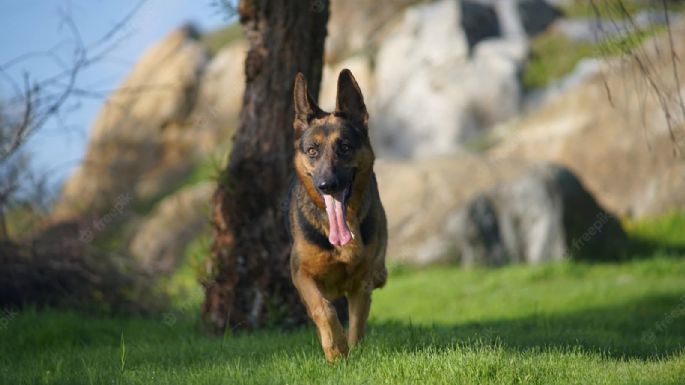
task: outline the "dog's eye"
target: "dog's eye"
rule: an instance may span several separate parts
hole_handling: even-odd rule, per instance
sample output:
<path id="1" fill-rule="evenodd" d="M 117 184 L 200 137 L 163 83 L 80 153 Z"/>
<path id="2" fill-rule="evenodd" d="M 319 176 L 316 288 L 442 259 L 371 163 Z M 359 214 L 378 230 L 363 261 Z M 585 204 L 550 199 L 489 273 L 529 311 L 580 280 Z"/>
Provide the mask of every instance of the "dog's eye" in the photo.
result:
<path id="1" fill-rule="evenodd" d="M 317 156 L 318 155 L 318 151 L 315 147 L 311 147 L 307 149 L 307 155 L 313 158 Z"/>
<path id="2" fill-rule="evenodd" d="M 340 147 L 340 151 L 343 153 L 348 153 L 351 149 L 351 147 L 349 145 L 345 144 L 341 144 Z"/>

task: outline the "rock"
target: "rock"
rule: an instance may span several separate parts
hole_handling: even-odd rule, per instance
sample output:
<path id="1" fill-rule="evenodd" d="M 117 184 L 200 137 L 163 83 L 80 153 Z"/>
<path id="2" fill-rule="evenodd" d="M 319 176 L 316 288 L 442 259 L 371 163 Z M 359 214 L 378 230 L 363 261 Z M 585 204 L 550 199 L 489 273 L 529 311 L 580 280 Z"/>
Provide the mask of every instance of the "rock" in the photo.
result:
<path id="1" fill-rule="evenodd" d="M 59 219 L 71 217 L 87 211 L 100 212 L 107 209 L 116 196 L 134 191 L 137 199 L 148 199 L 161 193 L 188 171 L 192 165 L 188 162 L 194 143 L 178 140 L 185 136 L 178 132 L 191 129 L 184 124 L 194 107 L 202 74 L 208 62 L 208 56 L 205 48 L 197 39 L 197 32 L 191 27 L 184 27 L 173 32 L 161 42 L 149 49 L 102 108 L 92 128 L 90 141 L 83 163 L 64 185 L 61 198 L 55 209 L 54 218 Z"/>
<path id="2" fill-rule="evenodd" d="M 412 5 L 412 1 L 403 0 L 381 5 L 376 2 L 334 2 L 327 43 L 327 64 L 325 68 L 320 99 L 323 104 L 329 104 L 335 84 L 330 74 L 342 68 L 354 66 L 353 73 L 369 74 L 368 86 L 362 85 L 371 120 L 372 140 L 379 155 L 394 158 L 431 158 L 456 154 L 489 131 L 493 125 L 517 115 L 521 110 L 521 89 L 519 73 L 527 58 L 528 50 L 527 36 L 541 31 L 560 14 L 557 10 L 541 0 L 500 1 L 496 0 L 446 0 Z"/>
<path id="3" fill-rule="evenodd" d="M 382 85 L 378 90 L 376 103 L 371 112 L 371 122 L 377 149 L 382 155 L 405 157 L 425 157 L 453 152 L 459 143 L 473 137 L 477 128 L 471 117 L 464 113 L 465 106 L 464 95 L 454 84 L 464 77 L 468 63 L 468 46 L 465 34 L 458 26 L 459 12 L 453 1 L 444 0 L 440 2 L 409 8 L 397 30 L 382 42 L 376 61 L 376 83 Z"/>
<path id="4" fill-rule="evenodd" d="M 483 42 L 476 47 L 471 66 L 471 73 L 468 79 L 461 79 L 471 87 L 466 90 L 470 99 L 467 111 L 475 122 L 478 128 L 478 133 L 488 132 L 496 123 L 501 122 L 518 115 L 521 109 L 521 87 L 518 74 L 528 52 L 527 40 L 506 40 L 498 39 Z"/>
<path id="5" fill-rule="evenodd" d="M 518 12 L 521 18 L 521 23 L 523 26 L 525 31 L 529 36 L 533 36 L 544 31 L 550 24 L 562 16 L 562 12 L 547 0 L 518 0 Z"/>
<path id="6" fill-rule="evenodd" d="M 441 251 L 444 255 L 455 250 L 462 264 L 467 266 L 478 265 L 497 266 L 509 263 L 524 263 L 535 264 L 565 258 L 595 260 L 609 256 L 617 257 L 615 247 L 627 238 L 617 219 L 601 207 L 597 203 L 571 171 L 561 166 L 544 164 L 532 168 L 522 176 L 478 196 L 448 219 L 443 235 L 454 243 L 445 242 L 449 247 Z"/>
<path id="7" fill-rule="evenodd" d="M 631 59 L 604 60 L 600 72 L 590 76 L 580 84 L 562 93 L 521 119 L 508 125 L 499 145 L 490 150 L 490 155 L 495 157 L 525 159 L 532 162 L 549 161 L 565 165 L 573 171 L 602 205 L 621 216 L 641 217 L 685 208 L 685 155 L 682 150 L 685 141 L 685 116 L 680 108 L 680 95 L 685 91 L 685 81 L 681 75 L 678 84 L 673 75 L 673 63 L 670 53 L 668 35 L 662 35 L 646 40 L 638 50 L 642 63 L 649 62 L 649 79 L 658 79 L 659 95 L 655 93 L 639 63 Z M 685 31 L 685 19 L 673 20 L 672 29 L 673 36 L 681 36 Z M 685 39 L 674 39 L 675 57 L 685 56 Z M 685 62 L 675 61 L 677 72 L 685 73 Z M 667 112 L 670 117 L 670 125 L 665 117 Z"/>
<path id="8" fill-rule="evenodd" d="M 562 13 L 553 2 L 544 0 L 463 0 L 461 1 L 464 18 L 462 18 L 467 20 L 472 19 L 479 21 L 481 25 L 493 22 L 501 24 L 498 28 L 501 32 L 491 36 L 495 36 L 499 35 L 508 38 L 512 38 L 514 33 L 520 37 L 524 33 L 530 37 L 543 31 L 555 20 L 561 17 Z M 484 12 L 489 12 L 489 10 L 495 11 L 497 15 L 495 19 L 484 16 Z M 481 28 L 492 28 L 490 27 L 481 26 Z M 469 29 L 464 28 L 468 34 Z M 474 26 L 479 23 L 473 22 Z"/>
<path id="9" fill-rule="evenodd" d="M 461 246 L 465 260 L 498 264 L 510 261 L 539 261 L 572 252 L 573 243 L 565 238 L 563 251 L 546 254 L 538 250 L 560 250 L 559 238 L 538 229 L 559 221 L 546 214 L 555 202 L 542 187 L 556 183 L 544 178 L 514 179 L 530 166 L 544 160 L 566 165 L 605 208 L 624 216 L 650 215 L 685 207 L 685 163 L 673 141 L 683 144 L 683 119 L 672 109 L 675 124 L 670 132 L 659 102 L 644 84 L 635 85 L 626 79 L 645 79 L 635 65 L 611 63 L 570 80 L 573 87 L 564 86 L 538 110 L 516 120 L 522 104 L 518 75 L 527 55 L 526 32 L 542 27 L 527 26 L 520 3 L 471 0 L 480 6 L 467 11 L 466 2 L 442 1 L 414 6 L 394 19 L 391 14 L 363 14 L 384 7 L 376 5 L 360 6 L 354 20 L 375 19 L 373 37 L 365 40 L 356 23 L 338 22 L 336 35 L 350 38 L 324 68 L 321 96 L 322 106 L 332 107 L 336 76 L 341 68 L 351 68 L 363 89 L 371 115 L 371 133 L 378 155 L 416 159 L 411 162 L 385 159 L 378 162 L 377 172 L 382 197 L 388 216 L 390 239 L 387 256 L 395 261 L 421 263 L 452 261 L 457 249 L 455 238 L 444 234 L 466 234 Z M 173 189 L 187 175 L 197 153 L 205 153 L 227 135 L 240 105 L 243 45 L 224 47 L 211 62 L 191 28 L 176 32 L 148 52 L 104 108 L 95 125 L 85 162 L 64 188 L 64 197 L 56 210 L 63 214 L 106 211 L 122 193 L 133 193 L 136 203 L 154 201 Z M 187 239 L 183 228 L 169 227 L 183 243 L 159 231 L 166 225 L 180 208 L 164 200 L 154 208 L 153 218 L 143 220 L 140 233 L 129 247 L 151 269 L 172 269 Z M 513 180 L 511 193 L 540 197 L 541 210 L 525 229 L 499 218 L 501 202 L 482 192 Z M 652 40 L 643 46 L 669 105 L 677 106 L 676 91 L 684 87 L 673 80 L 669 49 L 662 38 L 659 44 L 661 55 L 654 53 Z M 488 152 L 477 156 L 463 148 L 486 133 L 496 134 Z M 511 217 L 524 215 L 521 200 L 504 199 Z M 153 88 L 139 95 L 129 91 L 142 85 L 158 85 L 161 80 L 172 86 Z M 510 250 L 512 234 L 526 242 L 523 249 Z M 339 1 L 332 3 L 353 11 L 359 2 Z M 678 58 L 684 56 L 682 39 L 675 40 Z M 179 222 L 198 223 L 186 210 Z M 477 247 L 477 239 L 487 239 L 488 248 Z M 482 23 L 471 22 L 476 12 L 482 13 Z M 401 1 L 395 10 L 404 9 L 413 0 Z M 466 219 L 455 219 L 460 207 Z M 605 83 L 613 91 L 610 100 L 605 90 Z M 681 74 L 685 69 L 680 61 L 676 63 Z M 491 10 L 498 16 L 494 23 Z"/>
<path id="10" fill-rule="evenodd" d="M 439 262 L 444 248 L 442 230 L 450 213 L 465 205 L 471 197 L 478 193 L 517 176 L 530 165 L 517 159 L 502 159 L 465 154 L 460 157 L 404 161 L 379 160 L 375 167 L 381 198 L 387 214 L 389 239 L 387 255 L 390 260 L 403 263 L 420 264 Z"/>
<path id="11" fill-rule="evenodd" d="M 242 40 L 222 48 L 210 59 L 206 50 L 192 27 L 185 27 L 173 32 L 162 41 L 148 50 L 103 107 L 94 124 L 84 162 L 66 182 L 52 217 L 58 220 L 77 216 L 81 213 L 106 211 L 117 196 L 130 192 L 136 202 L 153 201 L 177 187 L 194 167 L 195 161 L 205 158 L 228 140 L 238 120 L 244 84 L 243 65 L 246 47 Z"/>
<path id="12" fill-rule="evenodd" d="M 220 49 L 212 59 L 202 76 L 196 105 L 190 117 L 189 123 L 194 129 L 184 131 L 192 136 L 196 145 L 194 150 L 203 154 L 210 153 L 217 145 L 217 138 L 230 138 L 233 128 L 237 126 L 239 113 L 242 106 L 242 100 L 245 83 L 244 74 L 244 62 L 247 49 L 247 45 L 242 39 Z"/>
<path id="13" fill-rule="evenodd" d="M 122 248 L 119 252 L 133 255 L 147 271 L 154 273 L 170 273 L 177 265 L 187 244 L 201 231 L 207 231 L 206 208 L 209 204 L 213 187 L 205 184 L 176 191 L 184 182 L 199 160 L 204 160 L 228 139 L 237 122 L 244 87 L 243 64 L 246 47 L 244 42 L 239 41 L 220 49 L 211 60 L 192 27 L 186 27 L 172 33 L 146 53 L 103 108 L 94 126 L 85 161 L 65 185 L 62 198 L 52 216 L 56 221 L 86 215 L 100 217 L 114 206 L 120 196 L 130 197 L 126 217 L 117 215 L 111 229 L 122 228 L 117 234 Z M 151 213 L 146 212 L 152 204 L 159 200 Z M 98 230 L 92 236 L 108 235 Z M 142 90 L 131 94 L 131 89 Z"/>
<path id="14" fill-rule="evenodd" d="M 555 16 L 544 16 L 536 7 L 552 8 L 539 1 L 506 2 L 470 1 L 458 2 L 444 0 L 408 8 L 394 30 L 380 44 L 375 63 L 376 92 L 371 99 L 371 120 L 373 140 L 380 155 L 403 158 L 428 158 L 458 153 L 469 143 L 480 137 L 497 123 L 517 115 L 521 108 L 521 91 L 519 72 L 527 58 L 528 47 L 523 18 L 518 15 L 518 9 L 524 9 L 532 33 L 540 28 L 537 23 L 548 24 Z M 540 14 L 540 20 L 533 21 L 535 14 Z"/>
<path id="15" fill-rule="evenodd" d="M 394 0 L 381 2 L 377 1 L 332 1 L 330 17 L 328 24 L 328 33 L 325 44 L 325 61 L 330 64 L 335 64 L 351 56 L 367 53 L 375 52 L 378 42 L 389 33 L 387 27 L 405 8 L 417 2 L 414 0 Z"/>
<path id="16" fill-rule="evenodd" d="M 206 182 L 197 185 L 184 188 L 160 201 L 153 210 L 138 227 L 129 247 L 130 253 L 138 260 L 145 271 L 154 274 L 168 274 L 174 271 L 182 260 L 186 246 L 200 234 L 207 232 L 209 228 L 209 206 L 215 186 L 213 182 Z"/>
<path id="17" fill-rule="evenodd" d="M 393 33 L 393 26 L 398 22 L 397 15 L 402 15 L 407 8 L 415 8 L 418 2 L 414 0 L 395 0 L 390 2 L 364 1 L 341 1 L 331 2 L 331 14 L 328 26 L 328 35 L 326 41 L 326 62 L 335 64 L 349 57 L 361 54 L 374 54 L 382 41 Z M 538 0 L 518 0 L 514 2 L 507 0 L 450 0 L 451 6 L 465 17 L 460 18 L 461 29 L 465 32 L 470 48 L 479 42 L 492 37 L 508 37 L 499 24 L 504 20 L 514 20 L 517 24 L 522 23 L 520 27 L 530 35 L 540 32 L 555 19 L 560 16 L 560 12 L 548 1 Z M 513 17 L 509 17 L 509 3 L 516 7 Z M 496 10 L 497 7 L 502 7 L 502 10 Z"/>
<path id="18" fill-rule="evenodd" d="M 464 0 L 459 2 L 460 8 L 460 14 L 465 16 L 460 19 L 461 27 L 465 34 L 469 48 L 473 48 L 476 44 L 485 39 L 500 36 L 501 33 L 496 11 L 491 5 L 476 1 Z"/>

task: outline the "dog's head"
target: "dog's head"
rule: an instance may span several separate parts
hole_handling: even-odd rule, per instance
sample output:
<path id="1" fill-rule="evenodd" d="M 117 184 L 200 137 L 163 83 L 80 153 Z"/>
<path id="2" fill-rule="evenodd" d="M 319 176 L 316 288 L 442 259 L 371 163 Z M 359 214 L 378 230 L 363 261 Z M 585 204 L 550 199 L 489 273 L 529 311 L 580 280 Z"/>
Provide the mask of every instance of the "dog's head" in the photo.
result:
<path id="1" fill-rule="evenodd" d="M 370 145 L 368 130 L 368 115 L 361 91 L 351 72 L 346 69 L 339 74 L 335 112 L 330 113 L 321 110 L 309 95 L 304 77 L 300 72 L 296 77 L 294 88 L 294 100 L 295 116 L 293 124 L 295 131 L 295 154 L 294 159 L 297 175 L 307 188 L 311 195 L 325 206 L 330 225 L 329 241 L 335 245 L 343 245 L 350 240 L 352 236 L 347 227 L 345 216 L 349 199 L 355 189 L 360 174 L 367 178 L 373 165 L 374 155 Z"/>

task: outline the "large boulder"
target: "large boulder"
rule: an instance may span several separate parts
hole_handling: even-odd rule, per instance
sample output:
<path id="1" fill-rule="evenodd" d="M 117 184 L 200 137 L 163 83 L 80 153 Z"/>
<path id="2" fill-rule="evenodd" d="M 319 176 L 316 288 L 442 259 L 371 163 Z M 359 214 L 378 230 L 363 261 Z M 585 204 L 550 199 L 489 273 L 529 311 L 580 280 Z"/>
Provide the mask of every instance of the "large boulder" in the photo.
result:
<path id="1" fill-rule="evenodd" d="M 217 138 L 225 140 L 229 139 L 233 128 L 237 126 L 245 84 L 244 67 L 244 62 L 248 46 L 244 40 L 239 40 L 219 49 L 207 66 L 200 80 L 197 101 L 188 122 L 194 129 L 185 131 L 195 143 L 194 150 L 202 154 L 210 153 L 217 145 Z"/>
<path id="2" fill-rule="evenodd" d="M 334 2 L 327 41 L 326 60 L 320 95 L 322 106 L 331 108 L 339 69 L 350 67 L 360 81 L 370 113 L 373 141 L 379 156 L 398 158 L 431 158 L 455 154 L 477 141 L 497 123 L 517 115 L 521 110 L 521 88 L 519 74 L 528 54 L 528 36 L 540 32 L 561 13 L 543 0 L 446 0 L 417 4 L 410 0 L 399 0 L 389 4 L 374 2 Z"/>
<path id="3" fill-rule="evenodd" d="M 477 194 L 513 180 L 533 165 L 543 162 L 563 164 L 582 180 L 583 188 L 596 199 L 599 206 L 622 217 L 638 217 L 685 209 L 685 154 L 682 150 L 685 137 L 685 118 L 679 108 L 678 93 L 685 85 L 674 81 L 670 56 L 657 53 L 668 52 L 668 37 L 663 35 L 646 41 L 641 51 L 652 65 L 650 74 L 658 83 L 671 118 L 671 131 L 665 116 L 664 106 L 646 84 L 645 74 L 641 72 L 638 63 L 627 61 L 603 61 L 597 74 L 585 74 L 578 84 L 569 86 L 544 105 L 518 120 L 499 125 L 493 136 L 493 146 L 482 155 L 463 154 L 447 158 L 406 161 L 380 161 L 376 167 L 381 195 L 388 216 L 389 234 L 388 258 L 403 263 L 423 264 L 451 260 L 457 253 L 454 239 L 450 238 L 452 252 L 443 232 L 456 211 L 467 206 Z M 478 204 L 469 204 L 472 212 L 483 212 L 482 218 L 492 211 L 492 200 L 483 198 Z M 675 52 L 679 57 L 685 55 L 685 40 L 675 40 Z M 685 22 L 673 22 L 672 29 L 676 35 L 685 31 Z M 676 62 L 678 72 L 685 72 L 685 62 Z M 565 247 L 574 247 L 572 242 L 565 241 Z"/>
<path id="4" fill-rule="evenodd" d="M 465 155 L 461 157 L 407 162 L 379 162 L 376 169 L 382 200 L 387 213 L 389 235 L 388 258 L 397 262 L 420 265 L 461 262 L 467 265 L 499 265 L 513 262 L 536 263 L 570 257 L 578 259 L 594 259 L 617 255 L 614 247 L 626 237 L 614 216 L 601 207 L 573 173 L 565 167 L 549 163 L 535 164 L 520 158 L 495 158 L 489 155 Z"/>
<path id="5" fill-rule="evenodd" d="M 562 17 L 563 13 L 557 8 L 553 1 L 547 0 L 518 0 L 517 3 L 518 13 L 521 19 L 521 24 L 526 34 L 532 36 L 542 32 L 554 21 Z M 507 2 L 499 0 L 502 3 Z"/>
<path id="6" fill-rule="evenodd" d="M 349 57 L 363 53 L 370 53 L 375 51 L 380 40 L 386 36 L 388 32 L 387 26 L 392 23 L 396 16 L 406 8 L 416 3 L 416 0 L 395 0 L 391 1 L 332 1 L 330 18 L 328 24 L 328 32 L 325 44 L 325 59 L 327 63 L 337 63 Z"/>
<path id="7" fill-rule="evenodd" d="M 457 153 L 468 143 L 480 137 L 497 123 L 517 115 L 521 107 L 520 70 L 527 58 L 528 48 L 526 31 L 535 32 L 551 22 L 557 14 L 551 11 L 548 16 L 540 8 L 553 9 L 541 1 L 503 2 L 444 0 L 408 8 L 403 17 L 380 44 L 375 62 L 376 92 L 370 104 L 374 140 L 381 155 L 406 158 L 427 158 Z M 532 17 L 537 14 L 546 16 L 538 18 Z"/>
<path id="8" fill-rule="evenodd" d="M 543 164 L 532 168 L 522 176 L 479 195 L 449 218 L 445 226 L 443 253 L 435 258 L 459 258 L 462 264 L 494 266 L 518 262 L 534 264 L 568 257 L 576 259 L 596 260 L 613 256 L 617 257 L 618 247 L 626 238 L 618 220 L 599 205 L 570 170 L 564 167 L 551 164 Z"/>
<path id="9" fill-rule="evenodd" d="M 498 14 L 498 20 L 494 20 L 502 25 L 499 27 L 501 34 L 506 37 L 516 30 L 516 33 L 523 33 L 532 36 L 543 31 L 553 22 L 562 16 L 562 12 L 557 8 L 559 4 L 554 4 L 554 1 L 546 0 L 461 0 L 462 8 L 466 9 L 466 7 L 476 10 L 480 7 L 486 9 L 496 9 Z M 481 22 L 481 25 L 486 24 L 482 18 L 477 18 L 477 13 L 465 13 L 465 19 L 475 19 Z"/>
<path id="10" fill-rule="evenodd" d="M 528 167 L 528 163 L 513 159 L 500 159 L 479 155 L 464 154 L 458 157 L 407 161 L 392 160 L 379 160 L 375 167 L 381 198 L 387 214 L 389 239 L 387 252 L 388 258 L 394 261 L 411 264 L 423 264 L 435 262 L 436 255 L 440 255 L 442 251 L 442 229 L 450 213 L 464 206 L 473 195 L 493 187 L 498 183 L 507 181 L 519 175 Z"/>
<path id="11" fill-rule="evenodd" d="M 485 4 L 481 2 L 469 0 L 463 0 L 459 2 L 460 10 L 460 14 L 465 16 L 460 18 L 460 23 L 467 40 L 469 48 L 473 48 L 478 43 L 482 40 L 500 36 L 501 32 L 497 14 L 492 4 Z"/>
<path id="12" fill-rule="evenodd" d="M 192 171 L 198 161 L 206 158 L 222 145 L 228 147 L 228 140 L 238 120 L 244 86 L 243 64 L 247 46 L 241 39 L 221 48 L 212 58 L 193 27 L 185 26 L 173 32 L 146 52 L 123 82 L 105 103 L 91 129 L 91 136 L 84 161 L 64 185 L 61 199 L 57 204 L 52 217 L 57 220 L 71 218 L 87 212 L 102 212 L 108 210 L 115 198 L 123 194 L 131 194 L 136 206 L 146 206 L 177 188 Z"/>
<path id="13" fill-rule="evenodd" d="M 586 77 L 581 83 L 564 91 L 520 120 L 502 125 L 502 143 L 490 150 L 490 155 L 496 157 L 525 159 L 531 162 L 548 161 L 566 165 L 576 173 L 601 204 L 621 216 L 641 217 L 685 208 L 685 154 L 682 150 L 685 143 L 685 116 L 681 107 L 685 77 L 674 77 L 674 68 L 679 74 L 685 72 L 685 62 L 672 59 L 685 56 L 685 39 L 673 39 L 674 56 L 663 54 L 671 51 L 668 35 L 664 34 L 645 41 L 636 51 L 636 55 L 614 60 L 607 59 L 600 63 L 599 71 Z M 685 32 L 685 19 L 672 20 L 672 36 L 682 36 Z"/>
<path id="14" fill-rule="evenodd" d="M 145 199 L 153 197 L 161 193 L 188 171 L 191 166 L 188 155 L 193 154 L 194 142 L 181 132 L 193 129 L 185 124 L 195 105 L 201 78 L 209 59 L 206 49 L 198 40 L 198 35 L 193 27 L 187 26 L 173 32 L 162 41 L 148 50 L 119 87 L 108 99 L 94 122 L 88 147 L 84 161 L 64 185 L 61 199 L 56 206 L 54 215 L 58 220 L 74 216 L 87 211 L 102 212 L 121 194 L 131 193 L 137 198 Z"/>
<path id="15" fill-rule="evenodd" d="M 456 145 L 474 136 L 475 126 L 463 112 L 465 93 L 453 85 L 466 77 L 454 78 L 468 66 L 469 48 L 465 34 L 459 25 L 459 9 L 454 1 L 444 0 L 439 2 L 410 8 L 405 13 L 402 21 L 388 38 L 382 42 L 376 61 L 376 83 L 380 84 L 371 116 L 374 136 L 379 152 L 402 157 L 425 156 L 452 152 Z"/>
<path id="16" fill-rule="evenodd" d="M 173 194 L 163 199 L 138 227 L 129 247 L 129 251 L 138 261 L 145 271 L 154 274 L 167 274 L 173 272 L 182 260 L 186 246 L 199 235 L 209 231 L 209 206 L 212 194 L 215 188 L 214 183 L 206 182 L 197 185 L 184 188 Z"/>

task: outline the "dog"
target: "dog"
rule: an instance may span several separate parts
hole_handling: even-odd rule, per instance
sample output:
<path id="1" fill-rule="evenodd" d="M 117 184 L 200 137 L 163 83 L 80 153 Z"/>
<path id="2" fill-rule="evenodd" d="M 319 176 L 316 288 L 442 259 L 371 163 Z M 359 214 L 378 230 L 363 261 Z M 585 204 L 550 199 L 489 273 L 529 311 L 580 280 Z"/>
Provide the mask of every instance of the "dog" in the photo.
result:
<path id="1" fill-rule="evenodd" d="M 370 308 L 372 290 L 383 286 L 387 279 L 385 256 L 387 241 L 387 223 L 373 168 L 375 156 L 371 147 L 368 130 L 368 114 L 361 91 L 351 72 L 346 69 L 340 72 L 337 86 L 336 109 L 332 114 L 319 108 L 309 95 L 305 78 L 301 73 L 297 74 L 294 84 L 294 159 L 295 177 L 291 186 L 288 210 L 292 243 L 290 262 L 292 280 L 310 317 L 315 324 L 326 359 L 332 362 L 348 353 L 349 348 L 357 344 L 363 336 Z M 346 336 L 332 301 L 344 296 L 348 301 L 348 332 Z"/>

